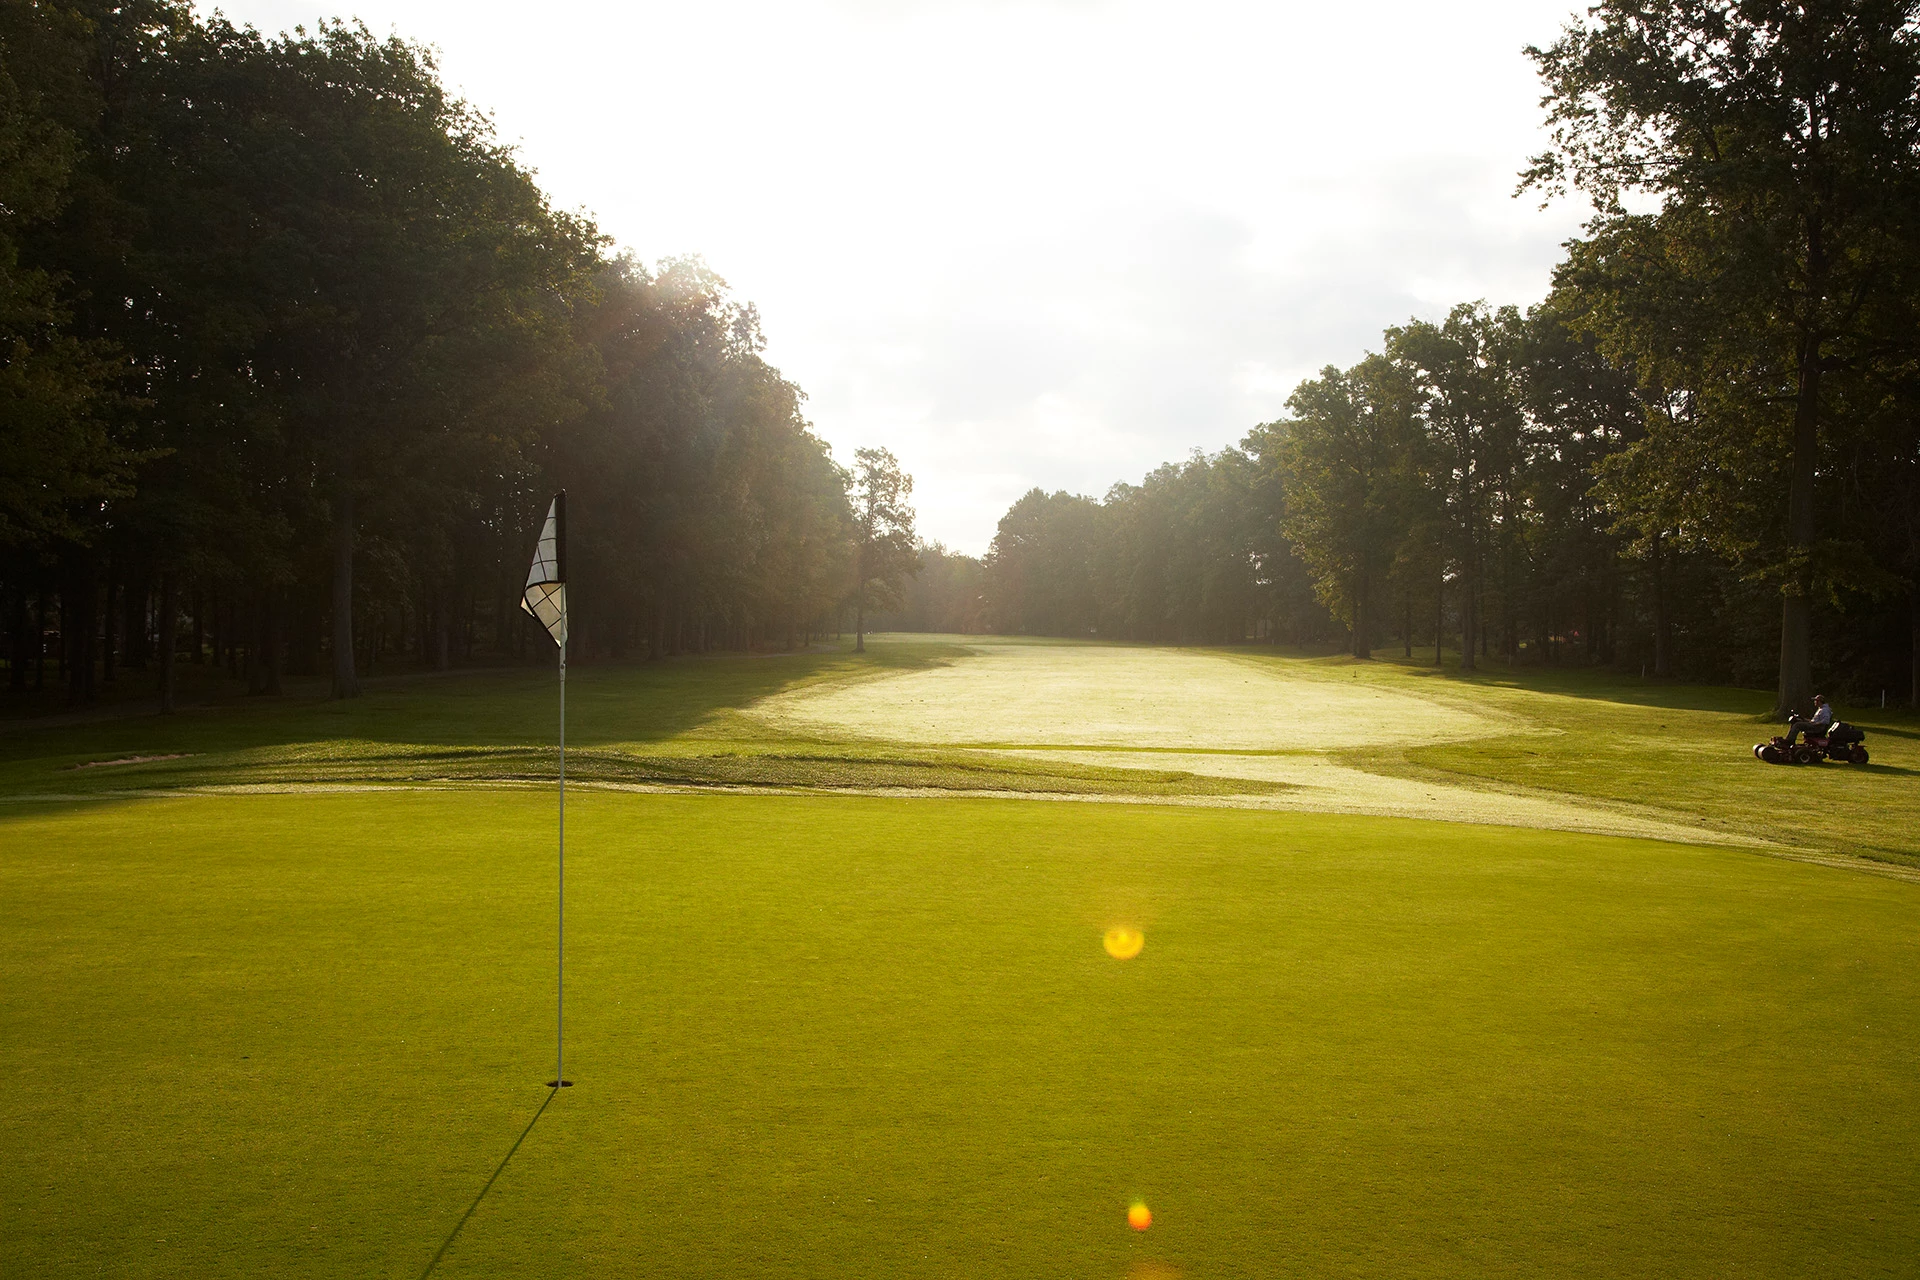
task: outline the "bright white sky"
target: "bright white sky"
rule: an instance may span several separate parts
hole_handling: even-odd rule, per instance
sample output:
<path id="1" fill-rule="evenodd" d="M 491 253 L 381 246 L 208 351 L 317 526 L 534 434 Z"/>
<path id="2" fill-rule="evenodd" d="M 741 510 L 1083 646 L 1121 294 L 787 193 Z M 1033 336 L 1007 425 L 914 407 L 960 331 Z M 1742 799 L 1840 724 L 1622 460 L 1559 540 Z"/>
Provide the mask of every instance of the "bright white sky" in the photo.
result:
<path id="1" fill-rule="evenodd" d="M 921 534 L 970 553 L 984 551 L 1006 506 L 1032 485 L 1096 494 L 1196 448 L 1215 450 L 1281 413 L 1292 386 L 1324 365 L 1354 363 L 1387 326 L 1473 299 L 1532 304 L 1585 209 L 1510 198 L 1518 168 L 1542 146 L 1538 85 L 1522 45 L 1551 42 L 1575 0 L 1175 3 L 1086 0 L 675 0 L 227 0 L 226 13 L 270 32 L 337 13 L 438 47 L 446 81 L 493 116 L 561 207 L 582 208 L 644 261 L 697 252 L 762 312 L 770 360 L 808 392 L 810 418 L 844 463 L 859 445 L 889 446 L 916 478 Z"/>

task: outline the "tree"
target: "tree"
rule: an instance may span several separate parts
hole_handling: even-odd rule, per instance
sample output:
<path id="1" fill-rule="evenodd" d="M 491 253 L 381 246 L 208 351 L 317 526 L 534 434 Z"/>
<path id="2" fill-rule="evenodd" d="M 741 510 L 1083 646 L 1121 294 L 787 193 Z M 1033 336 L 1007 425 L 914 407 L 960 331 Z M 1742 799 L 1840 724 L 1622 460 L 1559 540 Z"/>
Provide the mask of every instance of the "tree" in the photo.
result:
<path id="1" fill-rule="evenodd" d="M 913 486 L 912 476 L 903 473 L 895 456 L 884 448 L 857 448 L 849 492 L 854 534 L 854 602 L 856 621 L 856 652 L 864 652 L 864 623 L 869 604 L 882 608 L 898 608 L 903 582 L 919 569 L 914 529 L 915 513 L 909 502 Z"/>
<path id="2" fill-rule="evenodd" d="M 1488 309 L 1483 303 L 1457 305 L 1441 326 L 1418 320 L 1387 332 L 1386 355 L 1412 387 L 1425 438 L 1415 456 L 1426 471 L 1426 489 L 1439 498 L 1446 516 L 1448 553 L 1457 570 L 1463 670 L 1477 667 L 1475 648 L 1487 645 L 1483 621 L 1489 562 L 1500 563 L 1509 547 L 1518 513 L 1518 477 L 1524 453 L 1523 324 L 1515 308 Z M 1511 597 L 1511 583 L 1503 581 L 1503 606 Z"/>
<path id="3" fill-rule="evenodd" d="M 1102 601 L 1095 573 L 1095 551 L 1103 531 L 1103 507 L 1091 498 L 1059 491 L 1049 494 L 1036 486 L 1015 502 L 1001 519 L 985 560 L 989 624 L 996 631 L 1024 634 L 1085 636 L 1097 630 Z"/>
<path id="4" fill-rule="evenodd" d="M 1279 426 L 1279 463 L 1289 502 L 1282 527 L 1313 574 L 1320 599 L 1351 626 L 1351 651 L 1356 658 L 1370 658 L 1373 645 L 1372 603 L 1406 529 L 1407 461 L 1416 441 L 1413 386 L 1391 362 L 1377 354 L 1344 372 L 1329 366 L 1319 377 L 1301 384 L 1287 401 L 1291 417 Z"/>
<path id="5" fill-rule="evenodd" d="M 1603 0 L 1548 49 L 1529 49 L 1543 77 L 1554 145 L 1523 174 L 1523 186 L 1551 193 L 1577 186 L 1597 203 L 1584 286 L 1594 295 L 1589 321 L 1613 355 L 1697 396 L 1697 431 L 1729 440 L 1724 454 L 1747 463 L 1756 484 L 1784 474 L 1779 534 L 1731 547 L 1782 592 L 1777 709 L 1804 706 L 1811 691 L 1811 607 L 1828 567 L 1847 561 L 1817 546 L 1816 490 L 1819 453 L 1829 430 L 1827 375 L 1867 356 L 1863 322 L 1901 249 L 1915 201 L 1920 118 L 1920 6 L 1908 0 L 1826 0 L 1808 5 L 1769 0 Z M 1657 290 L 1620 260 L 1636 249 L 1638 261 L 1663 264 Z M 1662 202 L 1657 214 L 1630 214 L 1625 197 L 1638 191 Z M 1732 448 L 1735 435 L 1755 442 L 1756 449 Z"/>
<path id="6" fill-rule="evenodd" d="M 341 695 L 384 653 L 444 666 L 490 639 L 497 654 L 524 652 L 527 635 L 515 604 L 541 496 L 562 485 L 576 491 L 574 652 L 582 661 L 637 645 L 652 655 L 798 639 L 831 626 L 846 602 L 853 550 L 846 476 L 801 413 L 805 394 L 764 362 L 757 315 L 697 260 L 669 261 L 653 272 L 613 258 L 590 221 L 557 212 L 478 113 L 446 92 L 425 48 L 338 22 L 273 38 L 167 0 L 0 5 L 0 487 L 0 608 L 11 636 L 11 684 L 39 683 L 47 634 L 62 635 L 72 698 L 158 654 L 164 702 L 177 638 L 193 663 L 213 656 L 258 693 L 277 693 L 281 670 L 318 675 L 330 664 Z"/>
<path id="7" fill-rule="evenodd" d="M 1673 526 L 1650 511 L 1607 504 L 1608 493 L 1598 487 L 1600 469 L 1643 432 L 1644 408 L 1631 371 L 1609 361 L 1591 335 L 1575 331 L 1563 311 L 1563 298 L 1551 297 L 1527 315 L 1524 359 L 1526 408 L 1531 430 L 1525 483 L 1527 507 L 1533 519 L 1529 542 L 1539 636 L 1549 660 L 1557 660 L 1557 638 L 1568 620 L 1578 616 L 1587 659 L 1612 658 L 1620 584 L 1621 535 L 1628 537 L 1627 552 L 1650 564 L 1653 580 L 1655 671 L 1671 675 L 1671 642 L 1666 543 Z"/>
<path id="8" fill-rule="evenodd" d="M 871 620 L 877 630 L 971 634 L 986 631 L 983 610 L 984 569 L 981 559 L 955 552 L 937 542 L 922 541 L 917 549 L 921 567 L 905 587 L 898 611 Z"/>

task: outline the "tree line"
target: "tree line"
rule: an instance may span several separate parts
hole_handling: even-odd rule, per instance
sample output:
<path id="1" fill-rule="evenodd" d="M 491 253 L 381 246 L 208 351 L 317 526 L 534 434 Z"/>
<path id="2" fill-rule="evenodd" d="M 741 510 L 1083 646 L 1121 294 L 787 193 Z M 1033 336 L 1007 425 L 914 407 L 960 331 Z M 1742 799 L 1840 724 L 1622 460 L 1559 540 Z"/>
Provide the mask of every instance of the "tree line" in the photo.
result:
<path id="1" fill-rule="evenodd" d="M 1527 50 L 1541 73 L 1552 145 L 1521 174 L 1521 193 L 1584 192 L 1597 212 L 1555 271 L 1550 297 L 1527 312 L 1475 303 L 1385 331 L 1378 351 L 1301 383 L 1281 419 L 1255 428 L 1238 447 L 1163 468 L 1098 500 L 1034 490 L 1011 507 L 981 568 L 981 606 L 992 627 L 1160 640 L 1325 639 L 1333 629 L 1363 658 L 1385 641 L 1454 649 L 1466 669 L 1485 661 L 1596 662 L 1686 678 L 1776 685 L 1780 709 L 1806 707 L 1815 682 L 1861 701 L 1887 690 L 1920 702 L 1920 92 L 1920 5 L 1859 0 L 1789 5 L 1753 0 L 1604 0 L 1548 47 Z"/>
<path id="2" fill-rule="evenodd" d="M 697 259 L 647 267 L 616 251 L 588 216 L 556 210 L 481 112 L 446 92 L 427 48 L 337 21 L 271 38 L 171 0 L 0 5 L 0 587 L 13 691 L 64 676 L 71 703 L 92 701 L 97 683 L 146 667 L 170 703 L 176 660 L 224 665 L 257 693 L 278 692 L 283 674 L 326 675 L 340 697 L 379 664 L 523 656 L 542 641 L 517 608 L 536 521 L 553 489 L 572 491 L 573 649 L 582 657 L 800 643 L 889 592 L 912 567 L 910 485 L 886 450 L 862 451 L 848 471 L 810 430 L 801 390 L 766 363 L 758 315 Z"/>

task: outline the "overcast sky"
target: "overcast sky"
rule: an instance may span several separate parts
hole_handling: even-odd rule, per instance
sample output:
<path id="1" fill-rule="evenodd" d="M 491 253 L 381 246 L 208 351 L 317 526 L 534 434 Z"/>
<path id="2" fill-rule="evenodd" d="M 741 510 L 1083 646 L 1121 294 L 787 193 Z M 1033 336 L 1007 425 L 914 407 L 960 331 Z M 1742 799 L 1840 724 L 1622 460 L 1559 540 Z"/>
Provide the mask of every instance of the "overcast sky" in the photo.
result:
<path id="1" fill-rule="evenodd" d="M 1408 316 L 1438 318 L 1458 300 L 1534 303 L 1585 208 L 1512 198 L 1516 171 L 1542 144 L 1538 84 L 1522 46 L 1549 42 L 1576 6 L 1566 0 L 1382 3 L 1109 3 L 1097 0 L 742 0 L 735 3 L 552 0 L 230 0 L 224 12 L 272 32 L 337 13 L 438 47 L 445 80 L 490 113 L 561 207 L 587 209 L 618 243 L 646 260 L 697 252 L 762 312 L 770 360 L 809 393 L 808 416 L 844 463 L 859 445 L 889 446 L 915 477 L 922 535 L 981 553 L 1008 504 L 1031 486 L 1098 494 L 1167 460 L 1237 442 L 1252 425 L 1279 416 L 1292 386 L 1327 363 L 1349 364 Z"/>

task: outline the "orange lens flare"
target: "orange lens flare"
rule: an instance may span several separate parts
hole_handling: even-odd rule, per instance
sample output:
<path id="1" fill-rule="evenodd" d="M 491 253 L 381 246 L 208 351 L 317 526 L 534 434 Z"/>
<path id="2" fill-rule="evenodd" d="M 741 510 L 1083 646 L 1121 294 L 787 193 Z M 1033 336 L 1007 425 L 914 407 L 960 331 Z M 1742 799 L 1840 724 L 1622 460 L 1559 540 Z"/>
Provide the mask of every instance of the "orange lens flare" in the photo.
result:
<path id="1" fill-rule="evenodd" d="M 1137 1200 L 1130 1205 L 1127 1214 L 1127 1220 L 1130 1227 L 1137 1231 L 1144 1231 L 1150 1227 L 1152 1220 L 1151 1212 L 1144 1202 Z"/>
<path id="2" fill-rule="evenodd" d="M 1124 960 L 1133 958 L 1140 953 L 1144 945 L 1144 936 L 1139 930 L 1122 926 L 1109 929 L 1104 935 L 1103 944 L 1105 950 L 1111 957 Z"/>

